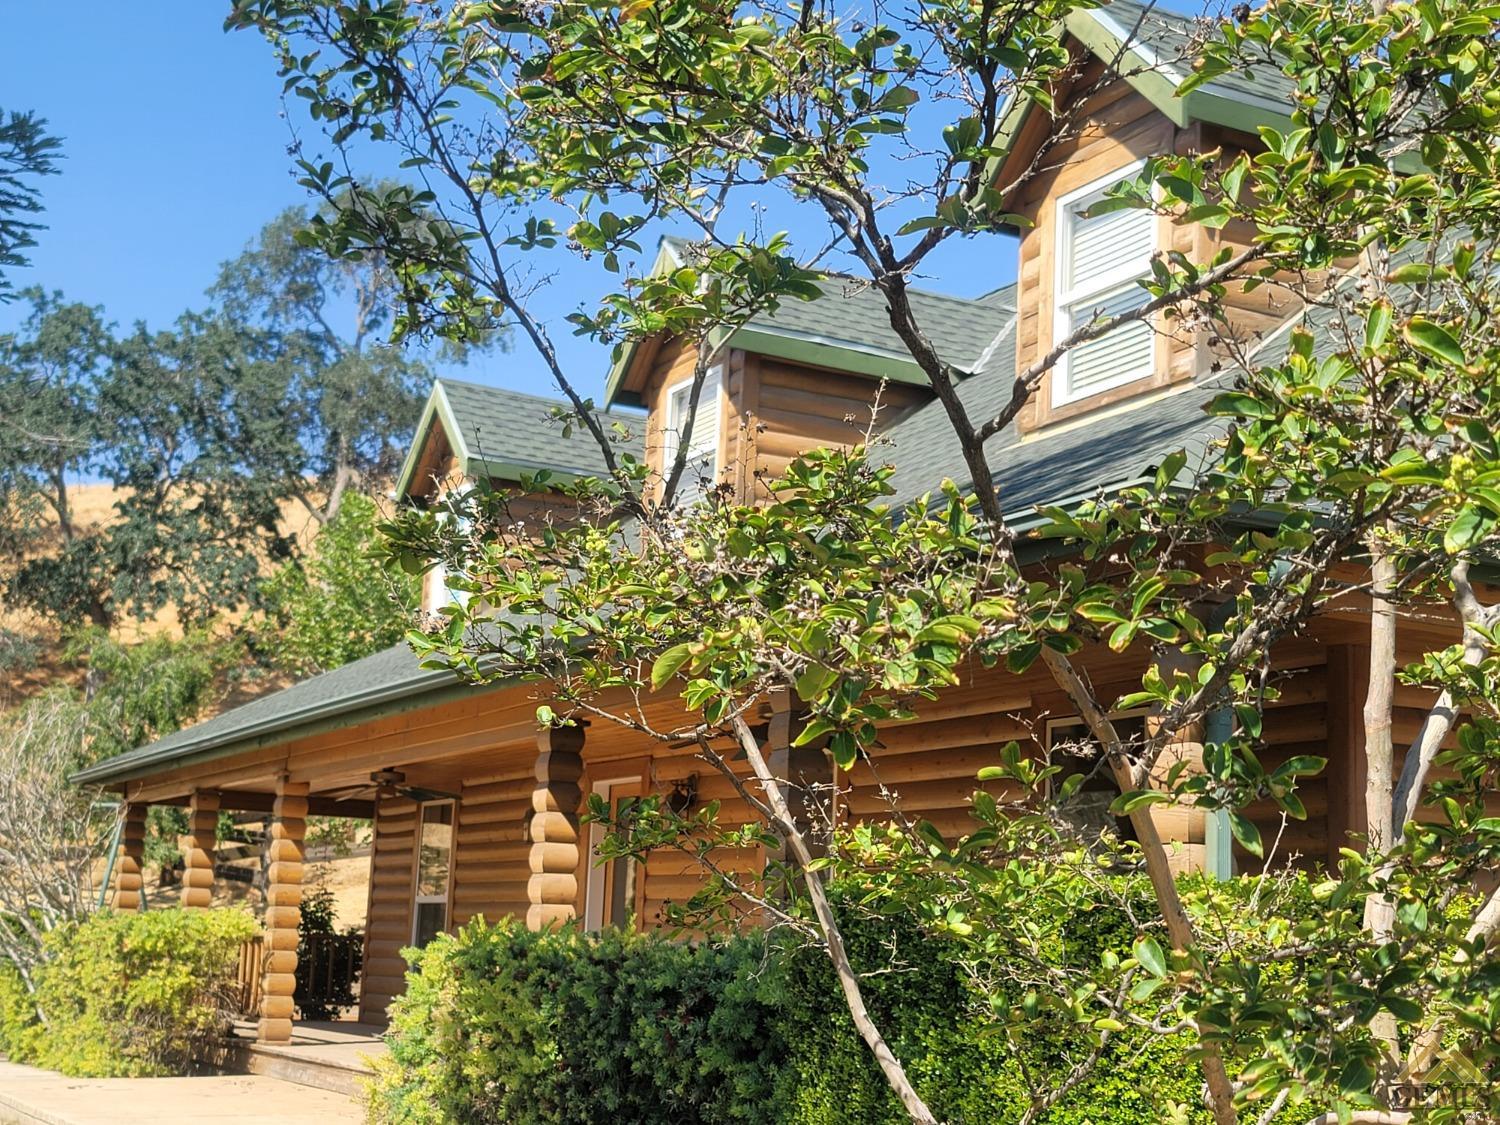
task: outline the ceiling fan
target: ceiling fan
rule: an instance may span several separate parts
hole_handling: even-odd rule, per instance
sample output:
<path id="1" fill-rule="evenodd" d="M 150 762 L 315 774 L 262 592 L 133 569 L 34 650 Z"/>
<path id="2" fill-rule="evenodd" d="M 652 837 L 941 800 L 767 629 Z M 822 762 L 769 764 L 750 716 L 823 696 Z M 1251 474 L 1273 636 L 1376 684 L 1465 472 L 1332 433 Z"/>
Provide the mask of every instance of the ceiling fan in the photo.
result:
<path id="1" fill-rule="evenodd" d="M 403 797 L 420 802 L 458 799 L 458 795 L 449 792 L 405 785 L 406 775 L 402 771 L 394 769 L 380 769 L 371 773 L 369 783 L 332 791 L 328 795 L 337 801 L 365 798 L 387 799 Z"/>

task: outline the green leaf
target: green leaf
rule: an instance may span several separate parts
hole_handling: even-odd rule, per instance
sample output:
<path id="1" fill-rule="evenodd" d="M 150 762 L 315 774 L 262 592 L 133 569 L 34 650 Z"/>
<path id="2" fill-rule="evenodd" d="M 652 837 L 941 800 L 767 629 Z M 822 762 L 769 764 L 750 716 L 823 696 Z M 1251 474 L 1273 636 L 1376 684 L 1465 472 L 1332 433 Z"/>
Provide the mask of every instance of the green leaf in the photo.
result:
<path id="1" fill-rule="evenodd" d="M 1366 324 L 1365 341 L 1366 348 L 1372 352 L 1378 352 L 1386 340 L 1392 322 L 1393 308 L 1389 301 L 1381 300 L 1372 307 Z"/>
<path id="2" fill-rule="evenodd" d="M 1403 330 L 1403 335 L 1413 347 L 1430 357 L 1460 366 L 1464 365 L 1466 361 L 1462 348 L 1445 327 L 1421 317 L 1413 317 Z"/>
<path id="3" fill-rule="evenodd" d="M 653 690 L 660 690 L 668 681 L 674 677 L 691 656 L 691 646 L 685 642 L 668 649 L 659 656 L 653 665 L 651 680 Z"/>
<path id="4" fill-rule="evenodd" d="M 1123 794 L 1115 799 L 1110 806 L 1111 813 L 1117 816 L 1127 816 L 1138 809 L 1152 805 L 1173 802 L 1174 798 L 1171 794 L 1158 790 L 1138 790 Z"/>
<path id="5" fill-rule="evenodd" d="M 1208 407 L 1208 412 L 1212 415 L 1262 419 L 1275 417 L 1277 412 L 1273 406 L 1246 393 L 1228 392 L 1215 397 Z"/>
<path id="6" fill-rule="evenodd" d="M 838 672 L 819 663 L 811 663 L 798 677 L 795 685 L 798 696 L 803 702 L 811 702 L 822 696 L 829 686 L 838 679 Z"/>
<path id="7" fill-rule="evenodd" d="M 1263 846 L 1260 832 L 1253 822 L 1238 811 L 1228 810 L 1228 816 L 1231 833 L 1235 840 L 1255 857 L 1263 857 Z"/>
<path id="8" fill-rule="evenodd" d="M 807 745 L 836 729 L 836 724 L 825 718 L 818 717 L 809 721 L 792 741 L 791 746 L 798 747 Z"/>
<path id="9" fill-rule="evenodd" d="M 1451 554 L 1456 554 L 1483 540 L 1496 523 L 1495 517 L 1480 507 L 1471 504 L 1462 507 L 1444 534 L 1444 548 Z"/>
<path id="10" fill-rule="evenodd" d="M 1157 941 L 1148 935 L 1144 935 L 1136 939 L 1133 948 L 1133 955 L 1139 964 L 1155 978 L 1164 978 L 1167 971 L 1167 962 L 1165 954 Z"/>

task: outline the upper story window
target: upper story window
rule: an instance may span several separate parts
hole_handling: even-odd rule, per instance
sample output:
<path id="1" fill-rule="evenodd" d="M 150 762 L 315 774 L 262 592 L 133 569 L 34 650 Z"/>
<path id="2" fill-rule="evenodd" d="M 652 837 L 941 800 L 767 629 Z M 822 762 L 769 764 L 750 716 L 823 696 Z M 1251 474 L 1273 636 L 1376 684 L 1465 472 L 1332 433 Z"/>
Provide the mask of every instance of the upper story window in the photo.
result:
<path id="1" fill-rule="evenodd" d="M 689 439 L 686 459 L 676 492 L 677 500 L 682 504 L 689 504 L 703 497 L 715 481 L 719 470 L 721 364 L 714 364 L 705 375 Z M 668 388 L 666 399 L 666 422 L 664 430 L 662 473 L 664 480 L 677 455 L 688 417 L 693 381 L 690 377 Z"/>
<path id="2" fill-rule="evenodd" d="M 1129 208 L 1089 216 L 1086 212 L 1114 186 L 1140 173 L 1141 161 L 1060 198 L 1057 205 L 1057 237 L 1054 341 L 1059 342 L 1095 319 L 1112 318 L 1147 303 L 1149 296 L 1136 282 L 1150 275 L 1151 256 L 1156 249 L 1156 215 L 1147 209 Z M 1064 405 L 1152 375 L 1154 368 L 1154 334 L 1147 320 L 1130 322 L 1111 333 L 1074 348 L 1059 361 L 1052 379 L 1053 407 Z"/>

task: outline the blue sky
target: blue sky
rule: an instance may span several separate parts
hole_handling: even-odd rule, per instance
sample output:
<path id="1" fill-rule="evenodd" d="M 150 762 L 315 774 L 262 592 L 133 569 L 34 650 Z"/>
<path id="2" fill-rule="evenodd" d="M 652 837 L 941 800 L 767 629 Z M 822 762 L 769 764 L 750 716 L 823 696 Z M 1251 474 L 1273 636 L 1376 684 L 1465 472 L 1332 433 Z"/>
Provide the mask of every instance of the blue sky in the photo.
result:
<path id="1" fill-rule="evenodd" d="M 150 0 L 70 5 L 66 20 L 52 4 L 8 0 L 0 10 L 0 108 L 35 110 L 65 142 L 62 174 L 44 181 L 46 224 L 28 270 L 13 271 L 12 283 L 60 289 L 71 299 L 100 304 L 123 329 L 140 320 L 165 328 L 184 310 L 200 306 L 221 262 L 236 255 L 264 223 L 285 207 L 307 201 L 291 174 L 289 112 L 305 132 L 300 103 L 283 104 L 273 54 L 257 35 L 220 30 L 227 5 L 208 0 Z M 607 274 L 557 255 L 548 268 L 559 270 L 553 285 L 537 299 L 566 365 L 586 392 L 599 392 L 608 362 L 607 349 L 574 337 L 562 318 L 582 301 L 591 302 L 604 292 Z M 934 260 L 926 286 L 973 296 L 1012 279 L 1015 259 L 989 245 L 956 245 Z M 483 357 L 457 375 L 544 394 L 552 389 L 539 363 L 520 342 L 512 353 Z M 15 326 L 20 309 L 0 304 L 0 331 Z"/>

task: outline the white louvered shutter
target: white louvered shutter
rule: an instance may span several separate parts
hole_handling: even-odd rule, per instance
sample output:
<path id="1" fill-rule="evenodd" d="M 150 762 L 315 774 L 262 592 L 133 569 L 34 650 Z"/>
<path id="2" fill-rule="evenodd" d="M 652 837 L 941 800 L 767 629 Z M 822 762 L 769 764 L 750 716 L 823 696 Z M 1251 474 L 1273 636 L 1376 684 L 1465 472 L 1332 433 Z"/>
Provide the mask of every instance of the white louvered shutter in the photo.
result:
<path id="1" fill-rule="evenodd" d="M 721 366 L 717 364 L 706 373 L 699 397 L 698 410 L 694 419 L 685 463 L 676 494 L 677 502 L 683 506 L 701 499 L 716 480 L 720 430 L 720 411 L 719 394 L 721 379 Z M 669 391 L 667 428 L 664 442 L 663 479 L 669 473 L 677 454 L 691 399 L 692 380 L 686 380 Z"/>
<path id="2" fill-rule="evenodd" d="M 1147 209 L 1123 209 L 1087 217 L 1084 212 L 1106 194 L 1106 187 L 1060 203 L 1058 299 L 1056 328 L 1058 341 L 1097 319 L 1109 319 L 1145 304 L 1149 297 L 1135 282 L 1149 274 L 1151 253 L 1155 250 L 1156 216 Z M 1107 335 L 1075 348 L 1060 362 L 1053 399 L 1060 404 L 1087 397 L 1149 375 L 1154 363 L 1154 335 L 1146 321 L 1130 323 Z"/>
<path id="3" fill-rule="evenodd" d="M 1136 321 L 1073 349 L 1069 355 L 1067 368 L 1069 399 L 1077 399 L 1099 392 L 1150 372 L 1154 356 L 1154 339 L 1152 330 L 1145 321 Z M 1150 295 L 1133 283 L 1124 288 L 1095 300 L 1078 302 L 1070 308 L 1070 322 L 1074 330 L 1096 319 L 1109 319 L 1145 304 Z"/>

